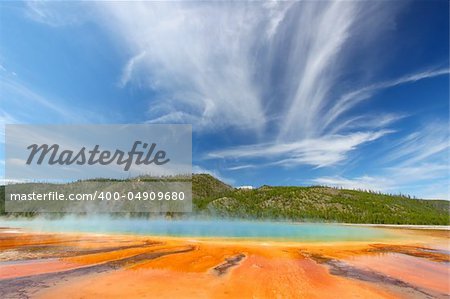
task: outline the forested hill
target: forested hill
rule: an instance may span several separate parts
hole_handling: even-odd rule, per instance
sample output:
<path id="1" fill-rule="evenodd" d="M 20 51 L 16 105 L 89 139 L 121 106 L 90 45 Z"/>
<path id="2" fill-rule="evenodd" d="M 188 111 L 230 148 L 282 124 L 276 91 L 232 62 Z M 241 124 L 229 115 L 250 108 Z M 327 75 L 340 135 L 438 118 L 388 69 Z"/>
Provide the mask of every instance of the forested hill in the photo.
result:
<path id="1" fill-rule="evenodd" d="M 194 202 L 196 213 L 225 217 L 290 220 L 299 221 L 319 221 L 351 223 L 398 224 L 450 225 L 450 202 L 443 200 L 426 200 L 414 199 L 403 196 L 386 195 L 369 192 L 322 187 L 278 187 L 264 186 L 251 190 L 240 190 L 232 188 L 208 175 L 195 175 L 193 180 Z M 199 193 L 195 191 L 208 189 L 208 194 Z"/>
<path id="2" fill-rule="evenodd" d="M 317 186 L 307 187 L 265 186 L 251 190 L 242 190 L 234 188 L 207 174 L 194 174 L 192 178 L 193 204 L 193 213 L 184 214 L 176 213 L 170 213 L 166 216 L 175 217 L 221 217 L 234 218 L 321 222 L 392 224 L 445 225 L 450 225 L 450 202 L 443 200 L 426 200 L 414 199 L 403 196 L 398 196 L 359 191 Z M 0 211 L 4 215 L 4 186 L 0 186 Z M 155 216 L 155 214 L 148 214 L 142 213 L 136 216 Z M 21 216 L 35 216 L 28 213 Z M 120 213 L 115 215 L 120 217 Z"/>

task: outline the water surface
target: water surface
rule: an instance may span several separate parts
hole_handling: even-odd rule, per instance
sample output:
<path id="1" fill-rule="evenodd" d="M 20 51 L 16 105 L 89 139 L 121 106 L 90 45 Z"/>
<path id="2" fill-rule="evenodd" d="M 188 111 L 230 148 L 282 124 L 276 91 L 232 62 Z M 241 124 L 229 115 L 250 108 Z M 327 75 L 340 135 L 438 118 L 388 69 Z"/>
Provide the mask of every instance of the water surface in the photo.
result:
<path id="1" fill-rule="evenodd" d="M 189 237 L 208 237 L 254 239 L 289 240 L 294 241 L 373 241 L 388 238 L 395 238 L 396 234 L 389 230 L 379 228 L 354 226 L 334 224 L 308 223 L 272 222 L 225 220 L 168 220 L 128 219 L 116 219 L 103 217 L 89 218 L 67 217 L 59 220 L 37 219 L 30 220 L 18 219 L 0 219 L 0 227 L 14 227 L 23 228 L 35 231 L 54 232 L 83 232 L 112 234 L 128 234 L 162 236 Z"/>

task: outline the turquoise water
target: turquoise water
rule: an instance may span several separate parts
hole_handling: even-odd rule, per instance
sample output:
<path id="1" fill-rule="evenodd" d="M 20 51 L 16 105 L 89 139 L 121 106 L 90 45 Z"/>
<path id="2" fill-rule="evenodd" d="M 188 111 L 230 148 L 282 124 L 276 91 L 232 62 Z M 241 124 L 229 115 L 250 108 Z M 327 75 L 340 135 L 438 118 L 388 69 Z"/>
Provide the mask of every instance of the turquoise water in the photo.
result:
<path id="1" fill-rule="evenodd" d="M 80 232 L 103 233 L 149 235 L 158 236 L 197 237 L 214 237 L 273 240 L 308 241 L 369 241 L 396 237 L 392 232 L 384 229 L 368 227 L 363 227 L 334 224 L 306 223 L 271 222 L 224 220 L 158 220 L 136 219 L 88 218 L 69 217 L 57 220 L 39 219 L 28 220 L 18 219 L 0 219 L 0 227 L 10 227 L 23 228 L 35 231 L 54 232 Z"/>

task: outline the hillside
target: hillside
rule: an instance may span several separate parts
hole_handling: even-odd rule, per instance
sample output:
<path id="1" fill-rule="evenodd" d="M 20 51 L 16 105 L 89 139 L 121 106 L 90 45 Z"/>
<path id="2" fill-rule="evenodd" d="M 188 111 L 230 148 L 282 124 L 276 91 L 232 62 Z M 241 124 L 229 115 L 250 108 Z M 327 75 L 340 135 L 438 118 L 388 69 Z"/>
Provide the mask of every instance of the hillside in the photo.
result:
<path id="1" fill-rule="evenodd" d="M 257 189 L 251 190 L 223 189 L 211 190 L 209 196 L 195 196 L 194 203 L 196 212 L 200 214 L 227 217 L 266 219 L 275 219 L 301 221 L 321 221 L 355 223 L 396 224 L 425 224 L 450 225 L 450 202 L 442 200 L 424 200 L 352 190 L 338 189 L 326 187 L 276 187 L 264 186 Z M 222 182 L 211 183 L 212 177 L 208 176 L 207 184 L 222 186 Z M 206 184 L 201 177 L 197 177 L 196 184 Z"/>
<path id="2" fill-rule="evenodd" d="M 192 177 L 192 191 L 195 198 L 217 198 L 235 189 L 219 180 L 208 174 L 194 174 Z"/>
<path id="3" fill-rule="evenodd" d="M 208 217 L 212 216 L 217 217 L 285 220 L 296 221 L 318 221 L 352 223 L 399 224 L 446 225 L 450 225 L 450 202 L 442 200 L 425 200 L 413 199 L 402 196 L 396 196 L 359 191 L 316 186 L 312 187 L 277 187 L 265 186 L 251 190 L 241 190 L 235 189 L 208 174 L 196 174 L 192 175 L 193 208 L 194 216 Z M 0 186 L 0 210 L 4 215 L 4 186 Z M 169 213 L 173 217 L 182 217 L 187 215 L 176 213 Z"/>

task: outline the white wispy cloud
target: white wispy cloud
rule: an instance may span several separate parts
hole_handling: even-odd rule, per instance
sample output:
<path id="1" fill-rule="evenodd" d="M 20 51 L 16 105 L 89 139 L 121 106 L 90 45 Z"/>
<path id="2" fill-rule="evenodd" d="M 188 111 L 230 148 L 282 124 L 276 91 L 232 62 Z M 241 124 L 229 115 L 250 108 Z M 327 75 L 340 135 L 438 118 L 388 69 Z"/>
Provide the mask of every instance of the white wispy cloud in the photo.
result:
<path id="1" fill-rule="evenodd" d="M 448 152 L 450 148 L 449 140 L 450 136 L 448 121 L 443 122 L 439 122 L 431 122 L 421 127 L 421 131 L 416 131 L 406 135 L 404 137 L 393 142 L 388 153 L 383 159 L 384 163 L 394 163 L 406 167 L 416 165 L 431 160 L 443 163 L 448 163 Z"/>
<path id="2" fill-rule="evenodd" d="M 176 111 L 174 112 L 170 112 L 159 117 L 146 121 L 146 123 L 153 124 L 175 123 L 186 123 L 197 124 L 197 125 L 202 123 L 202 119 L 200 117 L 180 111 Z"/>
<path id="3" fill-rule="evenodd" d="M 49 119 L 54 123 L 59 120 L 62 123 L 87 123 L 98 122 L 104 118 L 89 111 L 84 111 L 78 108 L 69 107 L 52 97 L 45 96 L 26 85 L 17 78 L 4 76 L 0 76 L 0 84 L 2 88 L 1 100 L 3 105 L 0 109 L 0 152 L 5 144 L 5 124 L 12 124 L 48 123 Z M 0 167 L 0 184 L 5 184 L 16 181 L 10 179 L 4 180 L 5 173 L 4 167 Z M 22 139 L 22 141 L 31 140 L 25 136 L 16 136 L 12 133 L 8 137 L 9 142 L 15 138 Z M 60 141 L 67 140 L 68 143 L 74 143 L 73 136 L 61 136 Z M 45 143 L 48 138 L 40 137 L 40 141 Z M 16 107 L 16 109 L 10 109 L 10 107 Z M 4 159 L 1 164 L 5 164 Z"/>
<path id="4" fill-rule="evenodd" d="M 373 141 L 393 131 L 382 130 L 375 132 L 364 132 L 352 133 L 348 135 L 336 135 L 326 136 L 319 138 L 304 139 L 300 141 L 288 143 L 267 143 L 247 146 L 243 146 L 211 152 L 208 154 L 207 158 L 239 159 L 244 158 L 250 159 L 259 158 L 265 159 L 276 165 L 293 166 L 302 165 L 310 165 L 318 167 L 330 166 L 345 160 L 349 152 L 356 149 L 360 145 L 367 142 Z"/>
<path id="5" fill-rule="evenodd" d="M 132 57 L 127 63 L 123 70 L 123 72 L 120 81 L 120 86 L 123 87 L 128 84 L 128 83 L 132 78 L 135 71 L 136 65 L 139 65 L 140 61 L 141 61 L 145 58 L 146 52 L 144 51 Z"/>
<path id="6" fill-rule="evenodd" d="M 310 181 L 314 184 L 350 189 L 377 191 L 396 194 L 400 193 L 412 195 L 420 198 L 431 199 L 443 199 L 450 200 L 450 196 L 448 188 L 449 182 L 448 169 L 448 165 L 444 164 L 434 164 L 424 163 L 420 165 L 412 167 L 390 167 L 382 170 L 382 173 L 378 175 L 366 175 L 353 177 L 333 176 L 328 176 L 316 178 Z"/>
<path id="7" fill-rule="evenodd" d="M 73 25 L 79 25 L 90 19 L 92 16 L 91 12 L 83 3 L 60 1 L 52 2 L 50 5 L 44 1 L 27 1 L 26 4 L 27 7 L 26 16 L 32 20 L 52 27 L 68 26 Z"/>
<path id="8" fill-rule="evenodd" d="M 369 114 L 356 116 L 336 124 L 329 129 L 328 134 L 336 134 L 345 131 L 361 130 L 366 129 L 384 128 L 389 126 L 409 116 L 410 115 L 405 114 L 393 113 L 380 113 L 376 115 Z"/>
<path id="9" fill-rule="evenodd" d="M 299 11 L 297 20 L 292 24 L 298 28 L 308 28 L 308 30 L 300 30 L 294 34 L 293 44 L 293 50 L 288 57 L 292 68 L 291 72 L 296 76 L 296 80 L 291 81 L 292 92 L 289 96 L 290 106 L 279 132 L 281 138 L 298 138 L 298 136 L 314 136 L 319 119 L 335 79 L 334 67 L 341 62 L 338 55 L 341 51 L 345 43 L 351 36 L 350 28 L 356 26 L 357 10 L 357 3 L 347 3 L 331 2 L 326 5 L 306 6 L 304 10 Z"/>
<path id="10" fill-rule="evenodd" d="M 325 114 L 327 120 L 322 121 L 324 131 L 317 137 L 301 137 L 293 142 L 287 142 L 280 138 L 274 143 L 261 143 L 253 145 L 237 147 L 210 153 L 209 157 L 229 159 L 244 158 L 269 157 L 278 159 L 272 165 L 292 166 L 303 165 L 311 165 L 317 167 L 331 166 L 343 161 L 348 157 L 347 153 L 355 149 L 360 145 L 377 139 L 393 130 L 367 131 L 360 130 L 372 130 L 385 128 L 408 116 L 407 114 L 387 113 L 374 115 L 368 114 L 344 118 L 339 122 L 335 122 L 341 114 L 355 106 L 357 102 L 369 98 L 376 92 L 383 89 L 420 80 L 449 74 L 448 68 L 433 71 L 421 72 L 390 81 L 378 83 L 347 94 L 335 104 L 336 109 L 331 109 L 329 114 Z M 413 133 L 399 143 L 403 144 L 391 149 L 388 159 L 394 159 L 396 155 L 404 157 L 409 153 L 410 155 L 408 163 L 411 164 L 415 161 L 420 161 L 448 149 L 448 129 L 445 124 L 436 125 L 432 124 L 425 127 L 423 131 Z M 324 130 L 328 125 L 334 123 L 330 129 Z M 359 130 L 356 134 L 353 130 Z"/>
<path id="11" fill-rule="evenodd" d="M 400 190 L 408 189 L 412 183 L 419 183 L 428 180 L 434 180 L 438 178 L 445 178 L 446 172 L 449 166 L 440 164 L 434 164 L 424 163 L 419 166 L 409 167 L 391 167 L 384 169 L 383 174 L 379 175 L 366 175 L 349 178 L 338 176 L 329 176 L 313 179 L 312 182 L 318 184 L 353 189 L 361 189 L 388 192 L 397 192 Z M 440 189 L 448 187 L 444 184 Z"/>
<path id="12" fill-rule="evenodd" d="M 347 93 L 343 95 L 334 103 L 333 107 L 324 114 L 322 126 L 322 131 L 325 131 L 329 126 L 334 124 L 338 118 L 344 115 L 344 114 L 362 101 L 370 98 L 378 91 L 404 84 L 411 83 L 421 80 L 443 75 L 448 75 L 450 71 L 447 67 L 443 69 L 428 70 L 411 74 L 391 80 L 370 85 Z"/>
<path id="13" fill-rule="evenodd" d="M 228 170 L 235 171 L 245 169 L 255 168 L 258 166 L 251 164 L 245 164 L 243 165 L 227 167 L 226 169 Z"/>
<path id="14" fill-rule="evenodd" d="M 19 98 L 23 101 L 30 103 L 36 104 L 40 106 L 44 109 L 47 109 L 70 121 L 78 121 L 84 117 L 79 114 L 73 113 L 74 109 L 70 109 L 61 104 L 57 104 L 57 101 L 54 99 L 50 99 L 34 91 L 23 83 L 6 77 L 0 77 L 0 81 L 2 88 L 2 97 L 4 102 L 11 101 L 10 99 L 6 98 L 5 99 L 6 95 L 12 95 L 16 98 Z M 16 123 L 18 117 L 8 114 L 10 118 L 16 119 Z M 35 115 L 35 111 L 28 111 L 31 115 Z M 7 113 L 3 111 L 3 113 Z"/>
<path id="15" fill-rule="evenodd" d="M 158 92 L 160 98 L 150 101 L 149 121 L 172 121 L 181 111 L 187 120 L 198 120 L 194 125 L 197 130 L 216 130 L 227 127 L 260 132 L 263 137 L 269 123 L 276 127 L 278 139 L 284 142 L 290 142 L 306 137 L 318 137 L 325 121 L 324 112 L 335 100 L 335 87 L 339 84 L 340 70 L 350 54 L 345 49 L 361 40 L 367 41 L 372 34 L 360 33 L 366 28 L 383 30 L 398 5 L 391 5 L 388 10 L 367 3 L 335 1 L 321 2 L 241 2 L 229 3 L 207 2 L 196 3 L 186 2 L 129 2 L 125 3 L 107 2 L 96 3 L 98 17 L 96 21 L 113 33 L 117 41 L 131 56 L 124 66 L 120 81 L 122 86 L 129 84 L 138 84 Z M 283 91 L 273 98 L 274 80 Z"/>
<path id="16" fill-rule="evenodd" d="M 259 130 L 265 126 L 265 114 L 262 100 L 255 79 L 257 59 L 255 51 L 266 40 L 261 38 L 260 28 L 275 28 L 274 24 L 264 18 L 265 13 L 270 9 L 262 5 L 250 5 L 242 3 L 209 3 L 171 2 L 134 3 L 98 2 L 102 25 L 115 32 L 115 36 L 127 51 L 134 53 L 124 68 L 121 83 L 145 82 L 147 88 L 158 91 L 160 98 L 151 101 L 149 113 L 150 122 L 155 119 L 164 120 L 172 120 L 174 113 L 181 111 L 185 114 L 202 120 L 201 124 L 194 124 L 199 129 L 215 129 L 227 126 L 242 126 L 248 129 Z"/>
<path id="17" fill-rule="evenodd" d="M 386 178 L 369 176 L 365 175 L 366 176 L 357 177 L 349 179 L 340 176 L 324 177 L 317 178 L 312 180 L 313 184 L 323 185 L 341 188 L 348 189 L 370 190 L 377 191 L 388 192 L 392 187 L 392 181 Z"/>
<path id="18" fill-rule="evenodd" d="M 3 107 L 0 107 L 0 125 L 11 123 L 48 123 L 50 119 L 52 123 L 74 123 L 78 124 L 87 123 L 106 123 L 108 119 L 106 115 L 97 113 L 90 108 L 86 109 L 81 108 L 74 104 L 63 100 L 59 97 L 40 90 L 17 77 L 5 76 L 0 75 L 1 99 Z"/>
<path id="19" fill-rule="evenodd" d="M 376 175 L 365 175 L 353 177 L 333 176 L 320 177 L 312 180 L 312 183 L 353 189 L 367 189 L 379 191 L 396 193 L 401 192 L 412 194 L 424 198 L 433 198 L 450 199 L 449 188 L 450 183 L 449 162 L 449 158 L 448 154 L 450 150 L 448 122 L 437 122 L 427 124 L 418 131 L 407 134 L 403 137 L 391 143 L 384 149 L 380 150 L 381 156 L 375 163 L 381 166 Z M 430 190 L 430 186 L 435 186 L 431 189 Z"/>

